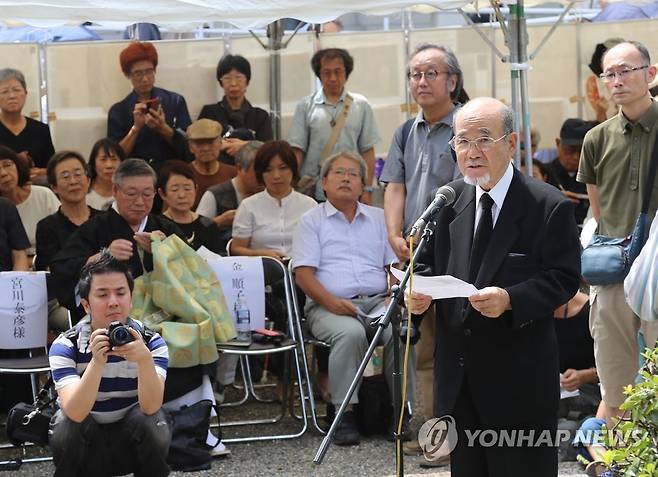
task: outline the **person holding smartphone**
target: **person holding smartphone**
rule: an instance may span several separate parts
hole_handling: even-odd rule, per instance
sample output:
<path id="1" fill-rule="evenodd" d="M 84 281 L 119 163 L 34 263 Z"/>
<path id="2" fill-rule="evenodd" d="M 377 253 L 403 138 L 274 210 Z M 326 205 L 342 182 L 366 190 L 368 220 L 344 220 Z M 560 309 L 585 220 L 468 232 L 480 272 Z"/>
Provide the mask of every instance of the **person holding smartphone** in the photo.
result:
<path id="1" fill-rule="evenodd" d="M 158 64 L 158 53 L 154 46 L 147 42 L 133 42 L 120 53 L 120 62 L 123 73 L 130 80 L 133 90 L 122 100 L 111 107 L 108 114 L 108 131 L 107 136 L 117 141 L 127 156 L 145 159 L 156 169 L 168 159 L 185 157 L 185 144 L 183 131 L 190 125 L 191 121 L 185 100 L 182 95 L 155 86 L 156 72 Z"/>

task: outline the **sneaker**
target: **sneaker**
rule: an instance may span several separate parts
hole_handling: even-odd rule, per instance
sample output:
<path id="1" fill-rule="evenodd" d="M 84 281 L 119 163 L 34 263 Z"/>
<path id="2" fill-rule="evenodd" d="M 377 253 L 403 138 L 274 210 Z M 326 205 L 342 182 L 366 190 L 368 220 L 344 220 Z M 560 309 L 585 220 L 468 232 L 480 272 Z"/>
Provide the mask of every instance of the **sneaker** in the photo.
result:
<path id="1" fill-rule="evenodd" d="M 427 460 L 424 455 L 418 457 L 418 462 L 421 468 L 430 468 L 448 466 L 450 463 L 450 455 L 445 455 L 435 460 Z"/>
<path id="2" fill-rule="evenodd" d="M 423 451 L 417 439 L 416 439 L 403 443 L 403 451 L 405 455 L 409 455 L 413 456 L 418 455 L 422 455 Z"/>
<path id="3" fill-rule="evenodd" d="M 231 451 L 221 442 L 219 442 L 215 447 L 210 450 L 210 453 L 211 457 L 218 457 L 227 456 L 231 454 Z"/>
<path id="4" fill-rule="evenodd" d="M 346 411 L 343 415 L 340 423 L 339 423 L 333 436 L 333 440 L 334 444 L 342 446 L 354 445 L 358 445 L 360 440 L 359 434 L 356 425 L 355 417 L 353 411 Z"/>

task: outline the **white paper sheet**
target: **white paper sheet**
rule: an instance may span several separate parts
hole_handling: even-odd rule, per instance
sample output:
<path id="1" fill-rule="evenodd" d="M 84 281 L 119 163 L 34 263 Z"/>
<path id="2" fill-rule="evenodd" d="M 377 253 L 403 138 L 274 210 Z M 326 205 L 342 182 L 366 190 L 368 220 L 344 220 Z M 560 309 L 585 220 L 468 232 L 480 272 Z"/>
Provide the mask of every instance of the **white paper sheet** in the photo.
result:
<path id="1" fill-rule="evenodd" d="M 420 293 L 431 296 L 434 299 L 439 299 L 459 297 L 469 297 L 477 293 L 478 289 L 473 285 L 450 275 L 434 276 L 427 277 L 427 276 L 414 275 L 413 284 L 413 288 L 414 292 Z M 404 272 L 391 266 L 391 272 L 400 282 L 404 276 Z"/>

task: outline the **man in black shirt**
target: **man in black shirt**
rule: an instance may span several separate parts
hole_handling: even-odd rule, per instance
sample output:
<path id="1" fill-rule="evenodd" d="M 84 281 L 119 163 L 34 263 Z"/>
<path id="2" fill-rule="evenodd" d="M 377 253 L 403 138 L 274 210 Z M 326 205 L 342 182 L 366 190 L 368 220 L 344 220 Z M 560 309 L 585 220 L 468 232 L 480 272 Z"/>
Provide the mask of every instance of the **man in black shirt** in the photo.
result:
<path id="1" fill-rule="evenodd" d="M 555 139 L 558 156 L 546 166 L 549 174 L 548 182 L 558 188 L 574 203 L 576 222 L 581 227 L 586 217 L 589 206 L 585 184 L 577 182 L 576 178 L 584 136 L 596 123 L 575 118 L 571 118 L 564 121 L 560 131 L 560 137 Z"/>

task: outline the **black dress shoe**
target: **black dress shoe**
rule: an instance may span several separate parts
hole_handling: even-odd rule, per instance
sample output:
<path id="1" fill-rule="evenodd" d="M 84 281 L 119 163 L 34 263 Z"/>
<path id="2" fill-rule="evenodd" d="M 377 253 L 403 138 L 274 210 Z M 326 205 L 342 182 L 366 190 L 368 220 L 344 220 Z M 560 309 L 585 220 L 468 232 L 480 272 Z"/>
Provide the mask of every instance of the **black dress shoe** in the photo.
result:
<path id="1" fill-rule="evenodd" d="M 334 444 L 343 446 L 352 445 L 359 445 L 359 433 L 356 427 L 356 423 L 354 413 L 353 411 L 346 411 L 343 415 L 341 420 L 337 427 L 333 437 Z"/>

